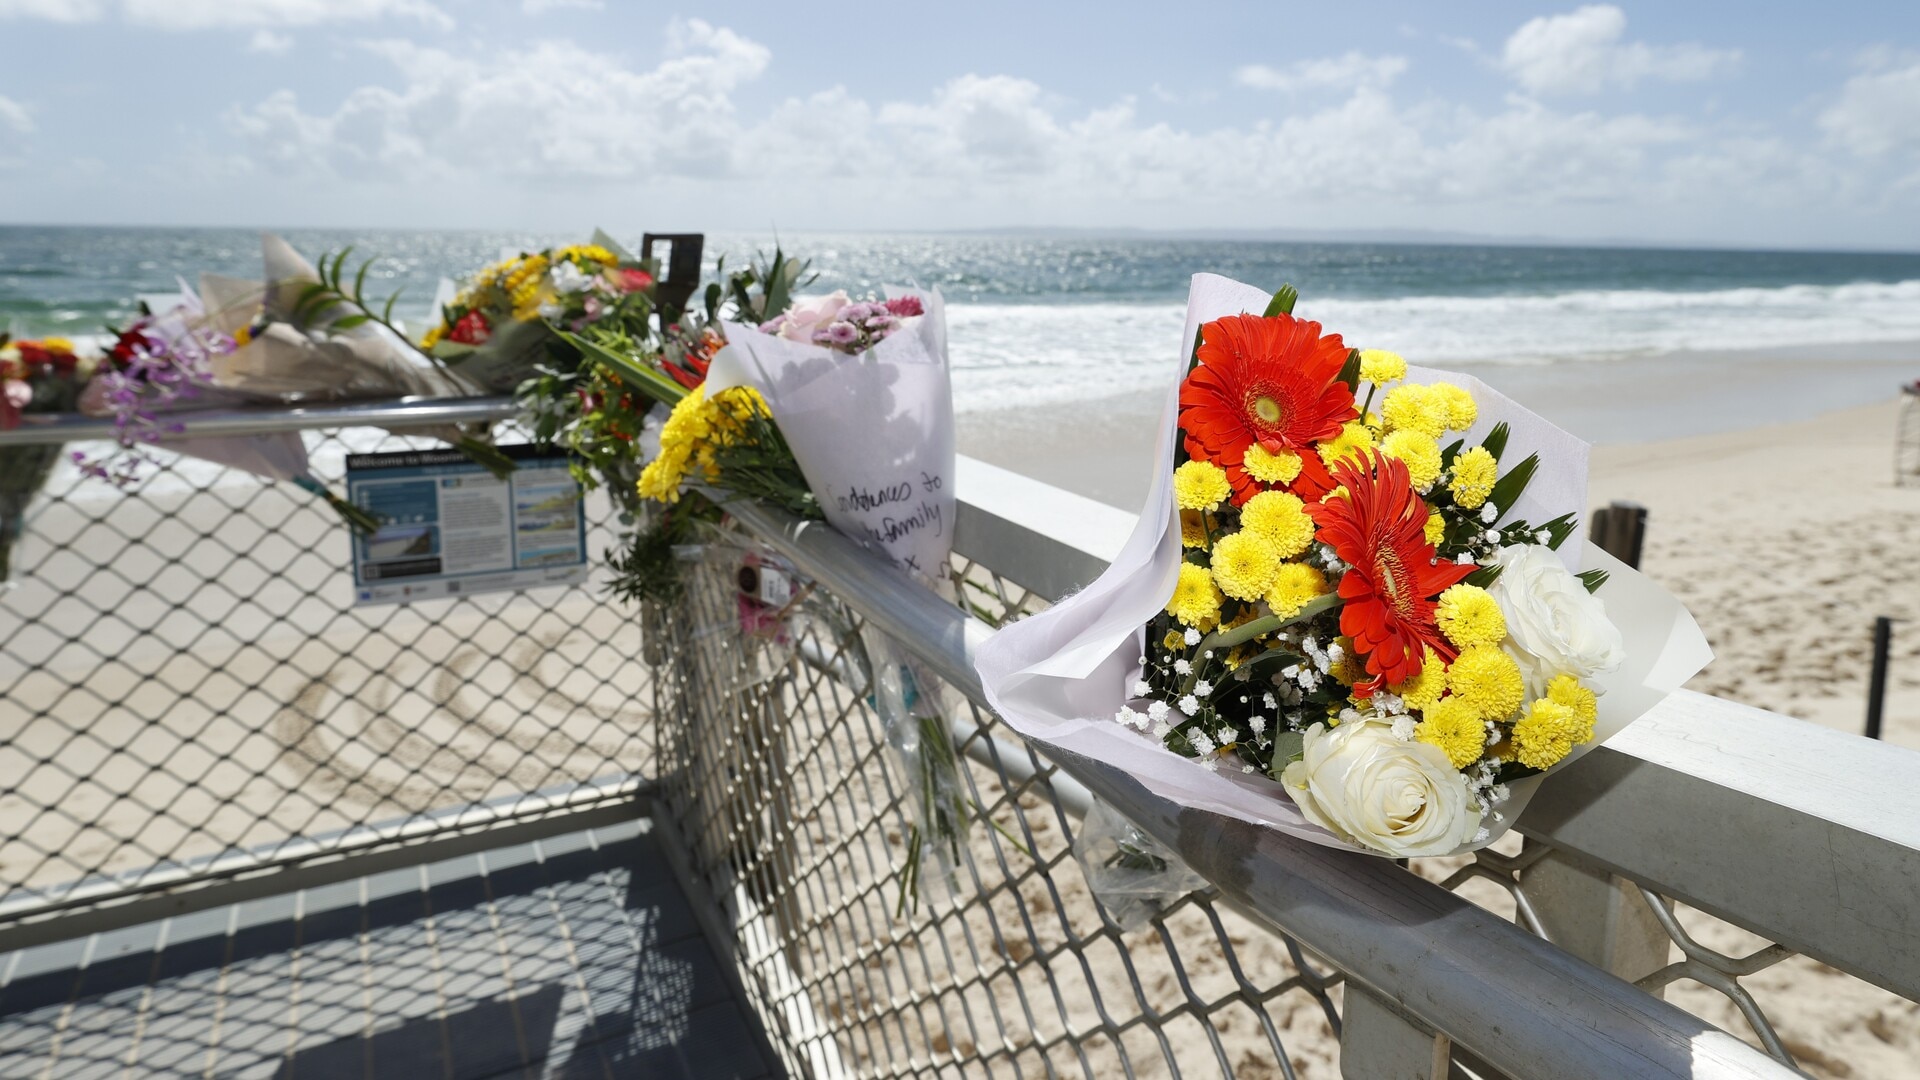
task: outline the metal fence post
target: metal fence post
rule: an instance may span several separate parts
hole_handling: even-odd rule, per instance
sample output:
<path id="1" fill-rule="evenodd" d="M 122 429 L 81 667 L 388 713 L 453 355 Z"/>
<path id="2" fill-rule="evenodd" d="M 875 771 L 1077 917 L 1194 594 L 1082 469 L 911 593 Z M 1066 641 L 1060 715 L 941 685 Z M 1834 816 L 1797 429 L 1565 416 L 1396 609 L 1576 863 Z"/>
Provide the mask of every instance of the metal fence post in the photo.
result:
<path id="1" fill-rule="evenodd" d="M 1521 883 L 1548 939 L 1561 948 L 1628 981 L 1635 981 L 1667 965 L 1672 943 L 1647 903 L 1631 883 L 1554 848 L 1521 871 Z"/>
<path id="2" fill-rule="evenodd" d="M 1885 616 L 1880 616 L 1875 619 L 1873 638 L 1872 658 L 1865 733 L 1866 737 L 1874 739 L 1881 738 L 1892 629 L 1892 619 Z"/>
<path id="3" fill-rule="evenodd" d="M 1594 511 L 1591 516 L 1590 537 L 1593 543 L 1631 567 L 1638 568 L 1641 558 L 1648 511 L 1642 504 L 1626 501 L 1614 501 L 1608 507 Z"/>
<path id="4" fill-rule="evenodd" d="M 1351 1080 L 1444 1080 L 1449 1074 L 1452 1042 L 1446 1037 L 1405 1016 L 1379 995 L 1356 983 L 1349 983 L 1345 995 L 1340 1062 L 1342 1076 Z"/>

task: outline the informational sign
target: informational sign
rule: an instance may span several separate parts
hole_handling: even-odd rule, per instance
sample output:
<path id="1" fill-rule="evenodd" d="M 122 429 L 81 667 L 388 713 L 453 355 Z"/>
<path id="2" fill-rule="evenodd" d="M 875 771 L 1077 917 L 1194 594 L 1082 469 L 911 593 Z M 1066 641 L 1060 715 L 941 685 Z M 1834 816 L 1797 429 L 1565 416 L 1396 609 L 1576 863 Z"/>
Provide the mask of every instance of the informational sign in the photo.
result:
<path id="1" fill-rule="evenodd" d="M 581 487 L 568 470 L 568 457 L 526 446 L 501 447 L 519 468 L 502 480 L 454 449 L 348 455 L 347 500 L 377 515 L 383 524 L 374 534 L 353 536 L 354 606 L 391 603 L 584 582 L 589 574 Z"/>

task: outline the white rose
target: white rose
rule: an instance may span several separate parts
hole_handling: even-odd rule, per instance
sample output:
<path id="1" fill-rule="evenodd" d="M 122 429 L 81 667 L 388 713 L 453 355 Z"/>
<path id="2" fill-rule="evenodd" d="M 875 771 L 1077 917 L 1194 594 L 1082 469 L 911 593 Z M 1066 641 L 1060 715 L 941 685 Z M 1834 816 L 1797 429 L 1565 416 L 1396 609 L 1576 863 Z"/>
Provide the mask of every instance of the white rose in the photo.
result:
<path id="1" fill-rule="evenodd" d="M 1509 650 L 1536 694 L 1557 674 L 1571 674 L 1585 681 L 1618 668 L 1625 658 L 1623 636 L 1607 616 L 1603 602 L 1569 571 L 1551 549 L 1535 545 L 1511 545 L 1500 549 L 1495 561 L 1503 570 L 1489 590 L 1506 618 Z"/>
<path id="2" fill-rule="evenodd" d="M 563 295 L 573 294 L 585 290 L 593 281 L 577 265 L 570 261 L 563 261 L 553 266 L 549 274 L 550 280 L 555 291 Z"/>
<path id="3" fill-rule="evenodd" d="M 1439 748 L 1423 742 L 1403 742 L 1394 736 L 1389 725 L 1378 720 L 1365 720 L 1330 729 L 1316 723 L 1304 733 L 1303 758 L 1286 766 L 1281 783 L 1306 817 L 1343 838 L 1397 858 L 1445 854 L 1468 842 L 1481 827 L 1481 813 L 1462 776 Z"/>

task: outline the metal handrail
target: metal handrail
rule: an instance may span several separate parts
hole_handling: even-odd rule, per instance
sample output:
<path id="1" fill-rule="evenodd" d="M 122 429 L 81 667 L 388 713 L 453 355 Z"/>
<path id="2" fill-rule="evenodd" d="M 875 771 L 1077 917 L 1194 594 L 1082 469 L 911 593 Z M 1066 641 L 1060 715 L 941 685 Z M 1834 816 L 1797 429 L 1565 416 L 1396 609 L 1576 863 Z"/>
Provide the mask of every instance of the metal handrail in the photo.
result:
<path id="1" fill-rule="evenodd" d="M 512 397 L 490 396 L 469 398 L 402 398 L 390 400 L 302 406 L 269 406 L 191 411 L 168 414 L 165 419 L 181 428 L 160 433 L 161 441 L 218 436 L 239 436 L 349 427 L 406 428 L 489 422 L 511 419 L 519 413 Z M 0 446 L 44 444 L 116 438 L 117 428 L 114 421 L 75 413 L 24 415 L 18 428 L 0 431 Z"/>
<path id="2" fill-rule="evenodd" d="M 1188 810 L 1150 794 L 1127 774 L 1099 761 L 1048 750 L 1058 767 L 1179 854 L 1226 896 L 1301 942 L 1405 1012 L 1459 1042 L 1493 1067 L 1517 1076 L 1750 1078 L 1795 1076 L 1792 1070 L 1707 1023 L 1614 977 L 1514 925 L 1381 859 L 1330 849 L 1210 814 Z M 971 655 L 991 629 L 822 524 L 802 522 L 764 508 L 737 504 L 733 514 L 774 548 L 977 704 L 985 701 Z"/>

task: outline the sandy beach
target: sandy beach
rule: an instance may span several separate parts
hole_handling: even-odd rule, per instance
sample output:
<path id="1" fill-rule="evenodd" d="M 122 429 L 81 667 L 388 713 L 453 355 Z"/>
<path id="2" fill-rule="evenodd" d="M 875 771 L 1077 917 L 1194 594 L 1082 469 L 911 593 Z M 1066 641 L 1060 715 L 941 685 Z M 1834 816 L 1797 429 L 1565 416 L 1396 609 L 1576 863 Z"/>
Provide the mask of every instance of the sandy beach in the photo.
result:
<path id="1" fill-rule="evenodd" d="M 1863 730 L 1873 618 L 1897 618 L 1884 723 L 1887 742 L 1920 749 L 1920 487 L 1893 486 L 1894 429 L 1903 403 L 1897 396 L 1837 411 L 1818 412 L 1820 397 L 1776 397 L 1774 409 L 1791 421 L 1724 432 L 1710 417 L 1696 420 L 1708 432 L 1655 441 L 1621 442 L 1607 418 L 1631 413 L 1630 393 L 1611 381 L 1596 395 L 1567 390 L 1542 398 L 1547 382 L 1529 377 L 1507 382 L 1491 372 L 1489 378 L 1524 402 L 1595 442 L 1588 505 L 1631 499 L 1649 508 L 1648 531 L 1642 569 L 1686 601 L 1715 649 L 1716 659 L 1690 687 L 1855 734 Z M 1137 509 L 1152 451 L 1139 432 L 1156 421 L 1158 402 L 1136 394 L 1070 410 L 1029 410 L 962 417 L 960 450 L 1130 510 Z M 1920 1061 L 1920 1006 L 1797 956 L 1747 981 L 1807 1070 L 1820 1077 L 1892 1076 Z M 1727 999 L 1703 987 L 1683 983 L 1668 998 L 1739 1035 L 1746 1027 Z M 1716 920 L 1690 912 L 1687 923 L 1704 942 L 1736 955 L 1757 948 L 1760 940 Z M 1310 1031 L 1293 1031 L 1289 1048 L 1307 1063 L 1325 1060 Z M 1888 377 L 1920 369 L 1874 362 Z M 1495 907 L 1498 896 L 1472 896 Z"/>

